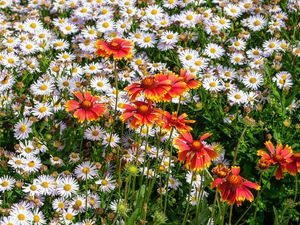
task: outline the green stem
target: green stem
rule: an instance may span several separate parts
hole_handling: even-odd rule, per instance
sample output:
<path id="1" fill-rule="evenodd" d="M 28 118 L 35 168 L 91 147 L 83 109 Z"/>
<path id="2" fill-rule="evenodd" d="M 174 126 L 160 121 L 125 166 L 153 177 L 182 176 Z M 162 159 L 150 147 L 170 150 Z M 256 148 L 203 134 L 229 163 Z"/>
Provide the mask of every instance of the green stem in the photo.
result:
<path id="1" fill-rule="evenodd" d="M 222 224 L 224 224 L 225 214 L 225 205 L 223 202 L 222 207 L 221 221 L 220 224 L 224 225 Z"/>
<path id="2" fill-rule="evenodd" d="M 128 179 L 125 185 L 125 204 L 127 204 L 127 201 L 130 188 L 131 180 L 131 174 L 128 178 Z"/>
<path id="3" fill-rule="evenodd" d="M 258 209 L 257 204 L 260 197 L 260 195 L 261 191 L 259 190 L 258 189 L 257 196 L 255 201 L 255 205 L 256 205 L 254 214 L 253 219 L 253 223 L 255 224 L 256 217 Z M 263 172 L 262 174 L 261 172 L 259 180 L 259 185 L 261 186 Z"/>
<path id="4" fill-rule="evenodd" d="M 86 172 L 86 176 L 85 189 L 85 217 L 87 220 L 88 205 L 88 183 L 87 174 Z"/>
<path id="5" fill-rule="evenodd" d="M 294 200 L 293 198 L 294 202 L 295 203 L 296 203 L 298 188 L 298 174 L 296 174 L 295 181 L 295 189 Z"/>
<path id="6" fill-rule="evenodd" d="M 119 147 L 117 151 L 118 167 L 118 191 L 120 197 L 121 191 L 121 171 L 122 161 L 120 155 L 120 149 Z"/>
<path id="7" fill-rule="evenodd" d="M 233 205 L 231 205 L 230 210 L 229 218 L 228 225 L 229 225 L 233 224 L 231 223 L 232 217 Z"/>
<path id="8" fill-rule="evenodd" d="M 216 205 L 217 201 L 218 193 L 216 190 L 215 194 L 213 206 L 212 211 L 211 218 L 214 218 Z"/>
<path id="9" fill-rule="evenodd" d="M 203 181 L 201 182 L 200 189 L 198 196 L 196 194 L 197 198 L 196 211 L 196 220 L 198 221 L 199 210 L 200 212 L 202 208 L 201 206 L 200 208 L 200 203 L 202 199 L 204 187 L 204 180 Z M 204 179 L 204 172 L 203 170 L 201 173 L 201 177 L 200 179 L 202 179 L 202 178 Z"/>
<path id="10" fill-rule="evenodd" d="M 113 124 L 116 120 L 117 114 L 118 96 L 118 76 L 116 66 L 116 61 L 114 61 L 113 66 L 113 72 L 115 80 L 116 96 L 114 109 L 113 122 Z M 109 138 L 109 146 L 108 146 L 111 150 L 111 146 L 110 146 L 112 135 L 114 130 L 114 126 L 111 126 L 111 130 Z"/>
<path id="11" fill-rule="evenodd" d="M 236 225 L 240 224 L 239 223 L 242 219 L 247 213 L 254 204 L 253 200 L 251 203 L 251 204 L 242 215 L 237 221 L 235 224 Z M 273 169 L 270 176 L 268 180 L 266 183 L 267 184 L 268 182 L 269 184 L 269 182 L 275 171 L 277 167 L 273 167 L 275 168 Z M 266 185 L 260 190 L 260 196 L 261 194 L 266 187 Z M 262 180 L 262 175 L 264 174 L 261 174 L 261 178 Z M 261 184 L 261 179 L 260 182 Z"/>
<path id="12" fill-rule="evenodd" d="M 241 142 L 244 137 L 245 131 L 246 133 L 247 126 L 245 126 L 238 141 L 237 145 L 235 149 L 234 156 L 232 164 L 234 166 L 235 164 L 238 152 Z"/>
<path id="13" fill-rule="evenodd" d="M 190 181 L 189 191 L 187 203 L 187 206 L 185 212 L 183 221 L 182 225 L 185 225 L 187 221 L 188 213 L 189 212 L 190 200 L 192 188 L 193 179 L 194 173 L 192 173 L 191 182 Z"/>

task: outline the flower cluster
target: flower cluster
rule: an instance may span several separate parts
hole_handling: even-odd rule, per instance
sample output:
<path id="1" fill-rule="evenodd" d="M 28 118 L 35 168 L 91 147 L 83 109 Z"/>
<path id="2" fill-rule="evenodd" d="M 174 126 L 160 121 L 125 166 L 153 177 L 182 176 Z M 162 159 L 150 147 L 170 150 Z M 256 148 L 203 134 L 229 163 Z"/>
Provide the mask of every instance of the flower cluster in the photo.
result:
<path id="1" fill-rule="evenodd" d="M 240 176 L 240 168 L 219 166 L 230 164 L 233 148 L 236 152 L 232 165 L 238 161 L 244 171 L 243 161 L 247 161 L 249 179 L 257 179 L 255 150 L 261 147 L 258 141 L 267 132 L 268 140 L 284 141 L 293 147 L 278 144 L 275 148 L 271 142 L 266 142 L 267 151 L 259 150 L 259 168 L 264 171 L 271 166 L 277 167 L 276 178 L 282 180 L 284 172 L 293 175 L 300 173 L 299 138 L 299 82 L 298 75 L 300 48 L 298 37 L 299 2 L 295 0 L 282 1 L 242 0 L 167 0 L 163 1 L 127 0 L 0 0 L 0 225 L 63 225 L 124 224 L 145 223 L 158 224 L 165 223 L 176 224 L 199 220 L 198 215 L 209 215 L 203 223 L 212 224 L 229 216 L 219 208 L 208 213 L 213 203 L 210 196 L 214 190 L 206 185 L 216 188 L 224 204 L 241 205 L 244 200 L 254 200 L 250 188 L 258 190 L 260 186 Z M 219 177 L 213 182 L 211 173 Z M 244 130 L 238 139 L 242 125 Z"/>
<path id="2" fill-rule="evenodd" d="M 284 148 L 282 144 L 277 144 L 276 149 L 271 141 L 267 141 L 265 144 L 266 148 L 269 150 L 270 154 L 269 154 L 263 150 L 258 150 L 257 153 L 258 156 L 262 156 L 258 163 L 259 167 L 263 169 L 268 169 L 269 166 L 273 165 L 278 166 L 277 170 L 275 175 L 276 179 L 280 179 L 284 178 L 284 176 L 283 172 L 287 172 L 292 175 L 296 175 L 295 174 L 300 172 L 300 157 L 299 152 L 293 153 L 292 148 L 288 145 L 287 144 Z"/>

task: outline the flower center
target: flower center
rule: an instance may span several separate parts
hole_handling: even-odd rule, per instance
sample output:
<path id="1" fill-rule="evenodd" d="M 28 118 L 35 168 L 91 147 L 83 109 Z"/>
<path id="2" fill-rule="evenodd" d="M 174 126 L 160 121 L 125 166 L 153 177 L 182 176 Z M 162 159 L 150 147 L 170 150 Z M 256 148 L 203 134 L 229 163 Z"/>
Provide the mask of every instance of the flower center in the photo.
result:
<path id="1" fill-rule="evenodd" d="M 70 184 L 65 184 L 67 185 L 64 185 L 63 189 L 66 191 L 70 191 L 72 187 Z"/>
<path id="2" fill-rule="evenodd" d="M 82 207 L 82 201 L 80 200 L 76 200 L 75 205 L 80 207 L 81 205 Z"/>
<path id="3" fill-rule="evenodd" d="M 19 214 L 17 217 L 18 219 L 22 221 L 26 219 L 24 218 L 26 218 L 24 214 Z"/>
<path id="4" fill-rule="evenodd" d="M 81 107 L 86 110 L 91 108 L 93 104 L 92 103 L 91 101 L 85 100 L 81 103 Z"/>
<path id="5" fill-rule="evenodd" d="M 106 180 L 102 180 L 101 183 L 102 185 L 106 186 L 108 183 L 108 181 Z"/>
<path id="6" fill-rule="evenodd" d="M 210 82 L 209 85 L 211 87 L 216 87 L 216 83 L 214 82 Z"/>
<path id="7" fill-rule="evenodd" d="M 34 215 L 33 219 L 35 223 L 36 222 L 40 222 L 40 217 L 38 215 Z"/>
<path id="8" fill-rule="evenodd" d="M 233 96 L 237 99 L 241 99 L 241 95 L 237 94 L 236 94 Z"/>
<path id="9" fill-rule="evenodd" d="M 121 45 L 118 43 L 114 41 L 113 40 L 110 44 L 109 42 L 109 48 L 114 49 L 112 50 L 117 50 L 121 49 Z"/>
<path id="10" fill-rule="evenodd" d="M 148 112 L 149 111 L 149 107 L 146 105 L 142 105 L 138 107 L 138 112 L 143 113 L 143 114 Z"/>
<path id="11" fill-rule="evenodd" d="M 26 132 L 27 128 L 27 126 L 23 124 L 23 125 L 20 126 L 19 131 L 23 132 L 22 133 Z"/>
<path id="12" fill-rule="evenodd" d="M 30 161 L 27 165 L 31 168 L 35 166 L 36 165 L 34 161 Z"/>
<path id="13" fill-rule="evenodd" d="M 213 55 L 214 54 L 216 53 L 216 49 L 215 48 L 211 48 L 210 51 Z"/>
<path id="14" fill-rule="evenodd" d="M 258 20 L 257 19 L 254 23 L 255 26 L 257 26 L 261 25 L 261 22 Z"/>
<path id="15" fill-rule="evenodd" d="M 192 147 L 196 149 L 199 149 L 197 148 L 201 147 L 201 142 L 197 140 L 192 142 Z"/>
<path id="16" fill-rule="evenodd" d="M 41 183 L 41 186 L 45 188 L 48 188 L 49 186 L 48 182 L 45 181 Z"/>
<path id="17" fill-rule="evenodd" d="M 31 191 L 36 191 L 37 189 L 38 188 L 34 185 L 31 185 L 30 188 Z"/>
<path id="18" fill-rule="evenodd" d="M 233 185 L 238 185 L 242 183 L 242 177 L 238 175 L 229 175 L 227 179 L 228 183 L 232 184 Z"/>
<path id="19" fill-rule="evenodd" d="M 68 220 L 72 220 L 73 219 L 73 215 L 69 213 L 66 214 L 66 219 Z"/>
<path id="20" fill-rule="evenodd" d="M 253 77 L 249 79 L 250 83 L 254 84 L 255 83 L 257 82 L 257 79 Z"/>
<path id="21" fill-rule="evenodd" d="M 59 202 L 58 204 L 58 208 L 62 209 L 66 207 L 65 206 L 63 202 Z"/>
<path id="22" fill-rule="evenodd" d="M 93 136 L 98 136 L 99 134 L 100 133 L 96 130 L 92 131 L 92 133 Z"/>
<path id="23" fill-rule="evenodd" d="M 142 80 L 142 86 L 145 88 L 152 88 L 154 85 L 154 78 L 152 77 L 148 77 Z"/>
<path id="24" fill-rule="evenodd" d="M 90 168 L 88 167 L 84 167 L 82 170 L 82 171 L 84 174 L 88 174 L 90 172 Z"/>
<path id="25" fill-rule="evenodd" d="M 2 187 L 6 187 L 10 184 L 6 181 L 3 181 L 1 185 Z"/>
<path id="26" fill-rule="evenodd" d="M 39 112 L 42 113 L 46 112 L 47 108 L 48 107 L 42 106 L 43 107 L 39 108 Z"/>

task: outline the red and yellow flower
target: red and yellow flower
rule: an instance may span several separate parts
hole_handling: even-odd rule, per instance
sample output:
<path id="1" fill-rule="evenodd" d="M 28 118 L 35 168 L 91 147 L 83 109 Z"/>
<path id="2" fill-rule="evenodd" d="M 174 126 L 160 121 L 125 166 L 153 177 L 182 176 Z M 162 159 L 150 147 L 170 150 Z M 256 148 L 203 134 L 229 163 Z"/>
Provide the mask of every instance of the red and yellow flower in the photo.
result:
<path id="1" fill-rule="evenodd" d="M 177 75 L 173 73 L 169 73 L 167 74 L 157 74 L 158 79 L 166 79 L 170 81 L 171 82 L 171 86 L 170 90 L 166 93 L 162 99 L 164 100 L 162 101 L 169 101 L 173 98 L 181 96 L 182 94 L 188 90 L 188 87 L 186 83 Z"/>
<path id="2" fill-rule="evenodd" d="M 277 179 L 281 179 L 284 177 L 283 172 L 286 171 L 292 173 L 294 172 L 290 170 L 290 167 L 286 167 L 286 165 L 293 162 L 293 152 L 291 147 L 287 145 L 283 148 L 283 144 L 277 144 L 276 149 L 271 141 L 266 141 L 265 144 L 266 148 L 269 150 L 270 154 L 269 154 L 263 150 L 259 150 L 257 151 L 257 155 L 262 157 L 261 160 L 264 160 L 265 163 L 269 163 L 271 165 L 279 165 L 279 166 L 276 172 L 275 177 Z"/>
<path id="3" fill-rule="evenodd" d="M 131 119 L 130 124 L 130 125 L 133 129 L 137 129 L 139 127 L 143 125 L 152 126 L 155 121 L 157 120 L 157 116 L 156 109 L 152 107 L 152 105 L 151 101 L 145 102 L 140 101 L 137 101 L 133 102 L 133 105 L 127 104 L 122 104 L 120 107 L 126 110 L 124 112 L 120 117 L 121 121 L 124 122 L 130 119 Z"/>
<path id="4" fill-rule="evenodd" d="M 171 81 L 167 79 L 167 76 L 155 75 L 153 76 L 149 76 L 145 78 L 139 82 L 136 82 L 126 87 L 124 90 L 128 92 L 128 94 L 131 98 L 131 100 L 135 100 L 137 96 L 138 96 L 143 93 L 145 98 L 151 101 L 157 102 L 162 101 L 162 99 L 171 88 Z"/>
<path id="5" fill-rule="evenodd" d="M 212 135 L 210 133 L 206 133 L 196 140 L 193 140 L 193 138 L 190 132 L 186 131 L 182 133 L 178 137 L 173 140 L 173 146 L 179 150 L 178 155 L 178 159 L 181 161 L 185 161 L 186 163 L 186 167 L 191 169 L 193 171 L 199 171 L 204 169 L 210 166 L 211 164 L 211 160 L 214 159 L 219 156 L 219 153 L 215 151 L 212 147 L 209 146 L 203 141 Z"/>
<path id="6" fill-rule="evenodd" d="M 179 77 L 186 83 L 188 88 L 191 89 L 195 89 L 201 86 L 201 82 L 198 80 L 196 80 L 196 76 L 192 74 L 188 74 L 187 70 L 181 69 Z"/>
<path id="7" fill-rule="evenodd" d="M 292 161 L 291 163 L 287 163 L 286 165 L 286 169 L 291 175 L 295 175 L 297 172 L 300 173 L 300 152 L 295 152 L 294 154 L 293 152 L 292 158 L 291 156 Z"/>
<path id="8" fill-rule="evenodd" d="M 260 190 L 260 186 L 257 184 L 253 182 L 247 181 L 246 179 L 239 175 L 240 173 L 240 167 L 236 166 L 232 166 L 234 167 L 231 167 L 231 171 L 227 176 L 223 177 L 219 177 L 214 180 L 211 185 L 212 189 L 216 187 L 219 192 L 220 190 L 221 196 L 221 200 L 226 202 L 230 205 L 233 205 L 235 202 L 239 207 L 246 199 L 250 202 L 254 200 L 254 199 L 253 195 L 249 189 L 252 188 L 250 189 Z"/>
<path id="9" fill-rule="evenodd" d="M 74 111 L 74 117 L 78 119 L 79 122 L 90 121 L 97 120 L 102 116 L 106 109 L 104 104 L 100 103 L 97 101 L 101 98 L 98 96 L 94 96 L 89 92 L 87 91 L 83 93 L 79 92 L 75 92 L 73 93 L 76 97 L 79 100 L 70 100 L 66 102 L 65 107 L 68 112 L 70 112 Z"/>
<path id="10" fill-rule="evenodd" d="M 188 131 L 192 130 L 192 127 L 188 126 L 187 123 L 193 123 L 196 121 L 194 120 L 186 120 L 187 116 L 187 114 L 186 113 L 182 114 L 179 116 L 178 117 L 177 112 L 172 112 L 172 114 L 168 113 L 170 112 L 160 110 L 159 113 L 158 120 L 157 122 L 159 126 L 161 126 L 163 130 L 165 130 L 169 131 L 174 127 L 179 131 Z"/>
<path id="11" fill-rule="evenodd" d="M 108 42 L 101 40 L 96 41 L 95 45 L 97 49 L 96 54 L 98 56 L 102 56 L 107 58 L 111 56 L 113 56 L 113 58 L 118 60 L 124 58 L 128 58 L 132 56 L 133 42 L 129 40 L 127 40 L 120 38 L 115 38 Z"/>

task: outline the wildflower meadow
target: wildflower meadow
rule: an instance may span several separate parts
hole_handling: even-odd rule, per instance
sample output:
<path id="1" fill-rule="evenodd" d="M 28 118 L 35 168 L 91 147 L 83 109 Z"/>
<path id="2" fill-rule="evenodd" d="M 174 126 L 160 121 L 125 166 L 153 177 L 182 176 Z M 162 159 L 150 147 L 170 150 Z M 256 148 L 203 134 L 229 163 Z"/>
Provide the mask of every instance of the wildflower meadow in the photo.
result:
<path id="1" fill-rule="evenodd" d="M 300 61 L 300 0 L 293 0 L 0 0 L 0 225 L 223 225 L 262 224 L 287 225 L 300 224 Z"/>

